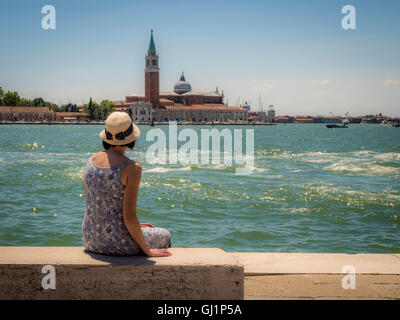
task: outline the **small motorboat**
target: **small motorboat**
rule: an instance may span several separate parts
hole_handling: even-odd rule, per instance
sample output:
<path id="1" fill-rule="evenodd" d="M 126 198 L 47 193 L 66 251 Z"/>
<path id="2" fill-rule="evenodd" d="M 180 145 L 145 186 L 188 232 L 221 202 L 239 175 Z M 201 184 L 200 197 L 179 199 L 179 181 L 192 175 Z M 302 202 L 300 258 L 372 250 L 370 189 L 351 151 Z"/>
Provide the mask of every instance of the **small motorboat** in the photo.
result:
<path id="1" fill-rule="evenodd" d="M 329 128 L 348 128 L 349 120 L 347 119 L 345 119 L 342 123 L 338 124 L 327 124 L 326 127 Z"/>
<path id="2" fill-rule="evenodd" d="M 329 128 L 348 128 L 348 124 L 327 124 L 326 127 Z"/>

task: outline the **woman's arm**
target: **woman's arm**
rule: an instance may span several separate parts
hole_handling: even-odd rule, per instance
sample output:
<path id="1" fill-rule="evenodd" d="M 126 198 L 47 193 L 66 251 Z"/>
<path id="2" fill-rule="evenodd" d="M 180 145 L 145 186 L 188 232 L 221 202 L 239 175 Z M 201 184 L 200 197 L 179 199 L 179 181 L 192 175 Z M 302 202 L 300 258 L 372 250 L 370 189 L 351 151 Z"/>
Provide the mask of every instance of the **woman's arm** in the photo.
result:
<path id="1" fill-rule="evenodd" d="M 154 228 L 155 226 L 150 223 L 140 223 L 140 226 L 143 227 L 147 227 Z"/>
<path id="2" fill-rule="evenodd" d="M 137 217 L 136 213 L 137 203 L 137 199 L 140 182 L 141 177 L 142 169 L 139 163 L 135 162 L 131 162 L 126 166 L 127 173 L 126 175 L 127 179 L 124 192 L 123 203 L 123 214 L 124 222 L 129 232 L 134 240 L 138 245 L 145 255 L 152 257 L 160 257 L 172 255 L 165 249 L 152 249 L 148 247 L 144 239 L 140 224 Z"/>

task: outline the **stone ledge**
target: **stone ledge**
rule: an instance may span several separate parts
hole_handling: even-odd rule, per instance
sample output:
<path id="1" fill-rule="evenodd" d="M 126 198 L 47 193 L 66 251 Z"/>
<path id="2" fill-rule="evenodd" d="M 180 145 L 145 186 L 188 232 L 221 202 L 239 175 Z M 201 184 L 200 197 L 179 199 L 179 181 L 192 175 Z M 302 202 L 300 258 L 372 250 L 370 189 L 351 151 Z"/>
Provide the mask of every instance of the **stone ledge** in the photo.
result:
<path id="1" fill-rule="evenodd" d="M 342 286 L 342 282 L 345 275 L 333 274 L 287 274 L 283 275 L 273 274 L 275 275 L 245 276 L 245 299 L 258 300 L 287 300 L 291 299 L 302 300 L 350 300 L 362 300 L 366 299 L 371 300 L 377 300 L 400 299 L 400 275 L 373 275 L 361 274 L 355 276 L 354 288 L 344 289 Z"/>
<path id="2" fill-rule="evenodd" d="M 354 266 L 356 274 L 377 274 L 400 275 L 400 255 L 396 254 L 353 254 L 319 253 L 273 253 L 251 252 L 232 252 L 228 253 L 240 264 L 244 265 L 244 271 L 246 276 L 254 275 L 293 274 L 342 274 L 342 268 L 346 265 Z"/>
<path id="3" fill-rule="evenodd" d="M 148 258 L 139 256 L 131 257 L 116 257 L 87 253 L 80 247 L 0 247 L 0 299 L 152 299 L 224 299 L 228 300 L 243 299 L 243 286 L 244 280 L 243 267 L 233 258 L 222 250 L 213 248 L 174 248 L 170 249 L 173 255 L 169 257 L 157 258 Z M 46 274 L 41 272 L 44 265 L 51 265 L 55 267 L 56 273 L 56 289 L 43 289 L 41 283 Z"/>
<path id="4" fill-rule="evenodd" d="M 264 300 L 279 299 L 304 299 L 308 300 L 321 299 L 336 299 L 340 300 L 355 299 L 400 299 L 400 255 L 396 254 L 338 254 L 316 253 L 276 253 L 237 252 L 229 254 L 244 266 L 245 278 L 244 288 L 245 299 L 260 299 Z M 342 282 L 347 273 L 341 273 L 344 265 L 351 265 L 355 268 L 354 288 L 343 288 Z"/>
<path id="5" fill-rule="evenodd" d="M 0 299 L 187 299 L 287 299 L 400 299 L 400 254 L 358 254 L 288 253 L 227 252 L 214 248 L 170 248 L 173 255 L 165 258 L 127 257 L 114 257 L 85 253 L 81 247 L 0 247 Z M 41 282 L 46 274 L 42 273 L 42 267 L 49 264 L 56 268 L 56 289 L 43 290 Z M 341 272 L 344 265 L 352 265 L 356 272 L 356 289 L 343 290 L 342 281 L 345 274 Z"/>

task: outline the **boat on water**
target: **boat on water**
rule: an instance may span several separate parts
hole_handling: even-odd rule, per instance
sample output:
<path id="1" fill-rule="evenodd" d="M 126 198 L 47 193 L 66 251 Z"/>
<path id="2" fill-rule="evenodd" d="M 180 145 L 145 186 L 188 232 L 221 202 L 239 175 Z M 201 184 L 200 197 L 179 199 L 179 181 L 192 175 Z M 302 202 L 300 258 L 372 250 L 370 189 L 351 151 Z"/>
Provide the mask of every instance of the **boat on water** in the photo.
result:
<path id="1" fill-rule="evenodd" d="M 329 128 L 348 128 L 349 121 L 350 120 L 346 119 L 341 122 L 343 123 L 335 124 L 326 124 L 326 127 Z"/>

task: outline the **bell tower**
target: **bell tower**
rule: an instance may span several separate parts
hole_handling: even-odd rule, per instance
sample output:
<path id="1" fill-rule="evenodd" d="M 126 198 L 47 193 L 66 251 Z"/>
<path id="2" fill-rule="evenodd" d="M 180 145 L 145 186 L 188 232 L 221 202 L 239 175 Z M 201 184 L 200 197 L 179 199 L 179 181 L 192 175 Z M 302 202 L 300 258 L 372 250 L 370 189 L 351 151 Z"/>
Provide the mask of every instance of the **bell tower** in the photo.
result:
<path id="1" fill-rule="evenodd" d="M 158 56 L 156 50 L 155 44 L 153 38 L 153 30 L 151 30 L 151 37 L 148 52 L 145 58 L 146 59 L 145 76 L 145 102 L 151 102 L 154 108 L 159 108 L 159 67 Z"/>

